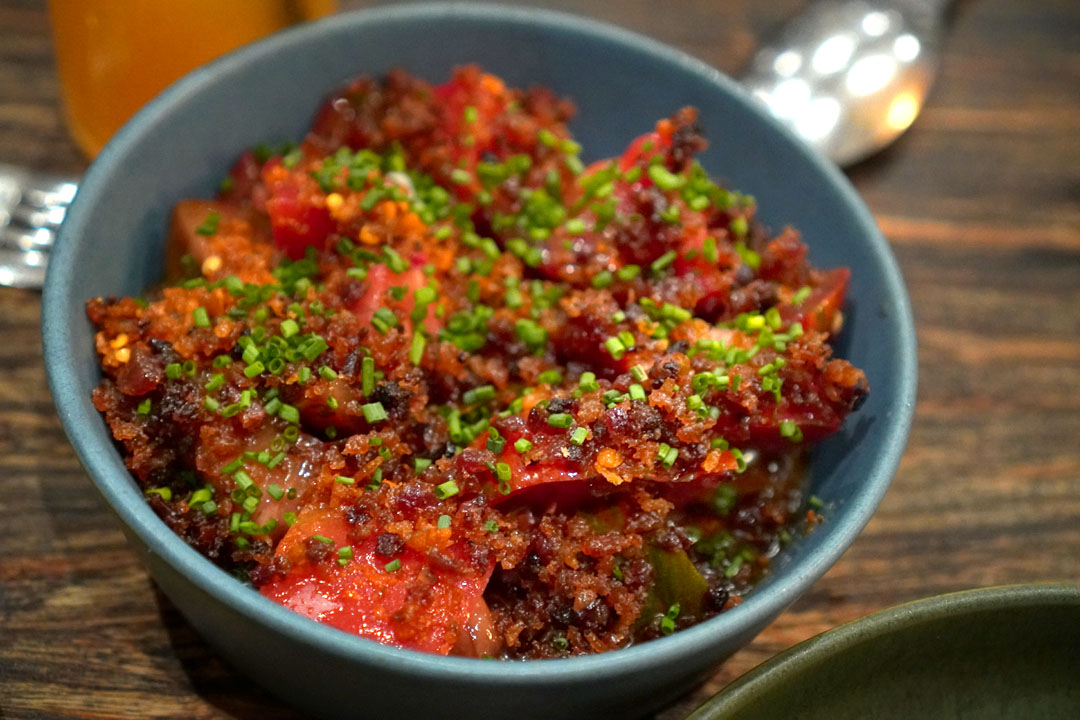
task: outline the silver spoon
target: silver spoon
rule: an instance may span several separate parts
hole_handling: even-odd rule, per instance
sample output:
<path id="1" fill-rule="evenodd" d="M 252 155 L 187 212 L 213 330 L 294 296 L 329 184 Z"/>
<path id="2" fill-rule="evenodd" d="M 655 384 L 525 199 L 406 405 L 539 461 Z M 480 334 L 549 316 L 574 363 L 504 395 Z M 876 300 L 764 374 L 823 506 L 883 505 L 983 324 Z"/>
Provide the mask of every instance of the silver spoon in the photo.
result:
<path id="1" fill-rule="evenodd" d="M 773 115 L 838 164 L 845 167 L 865 158 L 887 146 L 909 127 L 921 109 L 936 74 L 945 13 L 949 0 L 816 0 L 798 14 L 755 54 L 740 82 L 767 105 Z"/>

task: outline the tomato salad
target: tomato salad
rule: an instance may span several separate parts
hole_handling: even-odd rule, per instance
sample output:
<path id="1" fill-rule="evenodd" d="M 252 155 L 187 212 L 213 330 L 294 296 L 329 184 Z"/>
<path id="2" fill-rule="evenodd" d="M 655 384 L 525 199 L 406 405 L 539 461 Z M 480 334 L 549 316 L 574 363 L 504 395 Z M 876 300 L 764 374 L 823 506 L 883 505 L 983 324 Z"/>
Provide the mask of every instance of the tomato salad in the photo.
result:
<path id="1" fill-rule="evenodd" d="M 868 392 L 864 373 L 832 355 L 829 340 L 839 329 L 849 271 L 813 269 L 795 229 L 772 235 L 756 221 L 754 199 L 714 183 L 694 157 L 705 145 L 690 107 L 658 122 L 617 158 L 586 164 L 566 127 L 574 106 L 546 89 L 517 90 L 472 66 L 434 86 L 396 70 L 380 82 L 359 78 L 329 98 L 301 144 L 258 148 L 240 157 L 213 200 L 184 200 L 174 210 L 167 284 L 140 297 L 89 300 L 103 378 L 93 397 L 154 511 L 191 546 L 276 602 L 323 623 L 391 645 L 434 653 L 515 659 L 598 653 L 669 634 L 737 605 L 783 544 L 821 519 L 799 480 L 807 447 L 834 432 Z"/>

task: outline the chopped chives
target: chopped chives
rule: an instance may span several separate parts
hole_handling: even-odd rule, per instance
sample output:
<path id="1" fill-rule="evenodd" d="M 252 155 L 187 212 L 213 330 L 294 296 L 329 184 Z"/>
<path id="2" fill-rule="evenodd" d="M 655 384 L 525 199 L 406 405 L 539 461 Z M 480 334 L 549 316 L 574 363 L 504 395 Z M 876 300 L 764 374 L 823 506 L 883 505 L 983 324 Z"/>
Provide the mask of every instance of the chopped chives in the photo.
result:
<path id="1" fill-rule="evenodd" d="M 213 496 L 212 490 L 207 487 L 206 487 L 195 490 L 192 494 L 189 500 L 189 508 L 206 502 L 212 500 Z"/>
<path id="2" fill-rule="evenodd" d="M 335 479 L 336 483 L 344 485 L 355 485 L 355 478 L 339 475 Z"/>
<path id="3" fill-rule="evenodd" d="M 152 400 L 149 398 L 142 400 L 137 407 L 137 413 L 141 415 L 146 415 L 150 414 L 152 406 Z"/>
<path id="4" fill-rule="evenodd" d="M 280 327 L 281 336 L 285 338 L 289 338 L 295 335 L 299 332 L 299 325 L 294 319 L 289 318 L 282 321 Z"/>
<path id="5" fill-rule="evenodd" d="M 278 411 L 277 416 L 289 423 L 295 425 L 299 423 L 300 417 L 298 409 L 291 405 L 282 403 Z"/>
<path id="6" fill-rule="evenodd" d="M 338 373 L 328 366 L 324 365 L 319 368 L 319 373 L 321 377 L 327 380 L 334 380 L 338 378 Z"/>
<path id="7" fill-rule="evenodd" d="M 622 358 L 625 353 L 627 348 L 618 337 L 610 337 L 605 340 L 604 345 L 605 348 L 612 357 L 617 360 Z"/>
<path id="8" fill-rule="evenodd" d="M 410 349 L 409 356 L 410 362 L 414 365 L 420 365 L 426 344 L 426 337 L 418 330 L 414 332 Z"/>
<path id="9" fill-rule="evenodd" d="M 469 390 L 464 393 L 463 399 L 466 404 L 470 405 L 487 402 L 496 398 L 496 389 L 491 385 L 484 385 Z"/>
<path id="10" fill-rule="evenodd" d="M 556 413 L 548 416 L 547 420 L 548 426 L 567 429 L 572 426 L 574 421 L 573 416 L 568 413 Z"/>
<path id="11" fill-rule="evenodd" d="M 324 544 L 332 544 L 333 542 L 331 538 L 318 534 L 311 535 L 311 539 Z"/>
<path id="12" fill-rule="evenodd" d="M 265 366 L 262 362 L 257 360 L 246 367 L 243 374 L 248 378 L 253 378 L 259 375 L 265 371 Z"/>
<path id="13" fill-rule="evenodd" d="M 706 261 L 711 264 L 716 264 L 718 261 L 718 255 L 717 242 L 715 238 L 710 236 L 705 239 L 703 246 L 703 256 Z"/>
<path id="14" fill-rule="evenodd" d="M 793 442 L 799 442 L 804 438 L 801 429 L 792 420 L 782 420 L 779 426 L 779 429 L 781 436 L 788 438 Z"/>
<path id="15" fill-rule="evenodd" d="M 810 295 L 812 291 L 809 286 L 802 286 L 792 297 L 790 303 L 795 306 L 802 304 Z"/>
<path id="16" fill-rule="evenodd" d="M 414 468 L 414 473 L 419 476 L 424 470 L 432 464 L 432 459 L 416 457 L 413 462 Z"/>
<path id="17" fill-rule="evenodd" d="M 641 365 L 635 365 L 630 368 L 630 372 L 634 379 L 639 382 L 643 382 L 648 379 L 648 375 L 644 369 Z"/>
<path id="18" fill-rule="evenodd" d="M 401 563 L 400 559 L 395 559 L 385 565 L 384 568 L 386 572 L 391 573 L 398 571 L 401 567 Z"/>
<path id="19" fill-rule="evenodd" d="M 515 325 L 515 331 L 518 337 L 534 352 L 541 350 L 546 346 L 548 338 L 547 330 L 532 320 L 526 319 L 519 319 Z"/>
<path id="20" fill-rule="evenodd" d="M 455 481 L 451 480 L 447 481 L 434 487 L 434 493 L 438 499 L 443 500 L 458 494 L 460 491 Z"/>
<path id="21" fill-rule="evenodd" d="M 330 347 L 322 337 L 316 335 L 311 337 L 302 353 L 308 361 L 312 361 Z"/>
<path id="22" fill-rule="evenodd" d="M 207 215 L 202 223 L 196 228 L 195 232 L 200 235 L 209 236 L 216 234 L 220 220 L 220 214 L 214 211 L 210 211 Z"/>
<path id="23" fill-rule="evenodd" d="M 584 392 L 592 392 L 598 390 L 599 386 L 597 382 L 595 372 L 587 371 L 580 376 L 578 386 Z"/>
<path id="24" fill-rule="evenodd" d="M 375 368 L 374 359 L 370 356 L 365 356 L 362 360 L 362 370 L 361 374 L 362 382 L 362 393 L 366 396 L 370 396 L 374 389 L 374 380 Z"/>
<path id="25" fill-rule="evenodd" d="M 685 183 L 686 177 L 672 173 L 660 164 L 649 166 L 647 173 L 649 178 L 662 190 L 672 190 L 677 189 Z"/>
<path id="26" fill-rule="evenodd" d="M 364 404 L 361 409 L 365 420 L 369 423 L 374 423 L 383 421 L 388 419 L 388 415 L 384 407 L 381 402 L 376 402 Z"/>
<path id="27" fill-rule="evenodd" d="M 612 284 L 614 278 L 610 271 L 605 270 L 593 276 L 591 283 L 593 288 L 600 289 L 604 289 L 608 287 Z"/>
<path id="28" fill-rule="evenodd" d="M 679 454 L 679 450 L 676 448 L 670 448 L 662 460 L 663 465 L 668 468 L 672 467 Z"/>
<path id="29" fill-rule="evenodd" d="M 452 518 L 448 515 L 444 514 L 440 515 L 437 521 L 437 528 L 441 529 L 445 529 L 451 527 Z"/>
<path id="30" fill-rule="evenodd" d="M 634 383 L 629 386 L 629 394 L 632 400 L 645 400 L 647 396 L 643 387 L 643 386 L 637 383 Z"/>
<path id="31" fill-rule="evenodd" d="M 524 453 L 529 451 L 533 446 L 532 442 L 525 438 L 520 438 L 514 442 L 514 449 L 519 453 Z"/>
<path id="32" fill-rule="evenodd" d="M 192 314 L 195 327 L 205 328 L 211 325 L 208 313 L 205 307 L 200 306 L 195 308 Z"/>
<path id="33" fill-rule="evenodd" d="M 248 474 L 243 470 L 238 470 L 233 476 L 235 485 L 242 490 L 246 491 L 254 485 L 254 482 Z"/>
<path id="34" fill-rule="evenodd" d="M 264 403 L 264 411 L 270 415 L 276 415 L 282 406 L 283 404 L 279 397 L 275 397 Z"/>
<path id="35" fill-rule="evenodd" d="M 610 406 L 627 398 L 620 391 L 613 389 L 607 391 L 603 394 L 602 399 L 606 406 Z"/>
<path id="36" fill-rule="evenodd" d="M 669 608 L 661 620 L 661 630 L 663 634 L 668 635 L 672 634 L 675 630 L 675 621 L 680 614 L 681 608 L 679 603 L 674 603 Z"/>
<path id="37" fill-rule="evenodd" d="M 651 271 L 655 274 L 659 274 L 672 265 L 677 257 L 676 251 L 670 250 L 662 255 L 653 262 L 650 266 Z"/>
<path id="38" fill-rule="evenodd" d="M 549 369 L 540 373 L 537 379 L 539 383 L 546 384 L 557 384 L 562 381 L 562 373 L 557 369 Z"/>
<path id="39" fill-rule="evenodd" d="M 386 334 L 390 328 L 396 327 L 399 323 L 397 316 L 389 308 L 383 307 L 379 307 L 375 312 L 370 323 L 382 334 Z"/>
<path id="40" fill-rule="evenodd" d="M 267 489 L 268 494 L 275 500 L 280 500 L 285 496 L 285 491 L 281 487 L 274 483 L 271 483 Z M 269 467 L 269 462 L 267 464 Z"/>
<path id="41" fill-rule="evenodd" d="M 573 445 L 578 446 L 582 445 L 588 437 L 588 429 L 584 427 L 578 427 L 571 433 L 570 441 Z"/>
<path id="42" fill-rule="evenodd" d="M 408 268 L 408 264 L 391 246 L 384 246 L 383 251 L 386 261 L 386 265 L 396 274 L 404 273 Z"/>

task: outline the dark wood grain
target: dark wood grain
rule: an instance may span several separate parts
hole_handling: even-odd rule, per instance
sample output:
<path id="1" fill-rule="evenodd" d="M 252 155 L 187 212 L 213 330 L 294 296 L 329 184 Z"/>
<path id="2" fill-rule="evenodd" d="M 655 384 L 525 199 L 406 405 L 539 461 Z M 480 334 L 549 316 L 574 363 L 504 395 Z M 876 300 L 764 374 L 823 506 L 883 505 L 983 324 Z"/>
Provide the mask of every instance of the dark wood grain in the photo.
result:
<path id="1" fill-rule="evenodd" d="M 914 430 L 893 486 L 873 520 L 841 561 L 796 604 L 720 669 L 706 685 L 658 717 L 673 720 L 749 669 L 795 643 L 841 623 L 896 603 L 942 592 L 996 584 L 1080 578 L 1080 92 L 1080 3 L 1070 0 L 1018 3 L 1005 0 L 973 0 L 957 6 L 938 83 L 923 115 L 897 146 L 849 172 L 897 253 L 912 297 L 919 335 L 920 385 Z M 155 589 L 96 496 L 67 442 L 52 406 L 42 367 L 38 293 L 0 289 L 0 718 L 259 718 L 272 720 L 301 717 L 225 666 Z M 78 174 L 86 165 L 63 128 L 44 3 L 36 0 L 0 0 L 0 161 Z M 551 5 L 610 20 L 674 44 L 730 72 L 738 69 L 752 51 L 755 38 L 799 7 L 800 2 L 605 0 L 561 0 Z"/>

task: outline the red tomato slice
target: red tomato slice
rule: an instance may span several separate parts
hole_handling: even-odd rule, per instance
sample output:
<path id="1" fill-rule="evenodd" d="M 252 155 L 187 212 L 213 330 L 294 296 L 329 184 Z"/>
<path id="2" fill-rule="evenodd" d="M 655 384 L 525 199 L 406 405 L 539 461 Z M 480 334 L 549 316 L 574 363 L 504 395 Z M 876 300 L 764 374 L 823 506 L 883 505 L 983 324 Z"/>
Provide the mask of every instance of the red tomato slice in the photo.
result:
<path id="1" fill-rule="evenodd" d="M 509 482 L 509 492 L 495 491 L 489 501 L 494 505 L 520 497 L 522 493 L 529 491 L 529 497 L 534 500 L 534 505 L 541 506 L 550 501 L 558 502 L 581 496 L 587 488 L 587 483 L 593 477 L 560 466 L 556 463 L 544 462 L 526 464 L 520 453 L 513 449 L 511 440 L 501 458 L 511 467 L 511 478 Z M 556 484 L 561 485 L 561 490 L 548 490 L 542 499 L 534 490 L 544 487 L 550 488 Z"/>
<path id="2" fill-rule="evenodd" d="M 658 131 L 654 131 L 640 136 L 631 143 L 628 148 L 619 159 L 619 172 L 624 172 L 643 161 L 647 164 L 648 158 L 657 153 L 663 153 L 670 147 L 671 143 L 670 131 L 665 135 Z M 646 145 L 650 143 L 648 151 L 644 150 Z"/>
<path id="3" fill-rule="evenodd" d="M 785 324 L 797 321 L 801 323 L 804 330 L 814 330 L 831 334 L 843 304 L 851 274 L 849 268 L 839 268 L 824 273 L 822 279 L 803 302 L 796 307 L 787 306 L 780 312 Z"/>
<path id="4" fill-rule="evenodd" d="M 285 172 L 278 159 L 273 158 L 264 165 L 262 175 L 270 194 L 266 202 L 266 211 L 270 219 L 274 242 L 294 260 L 302 258 L 308 246 L 321 247 L 329 234 L 334 230 L 335 224 L 325 205 L 312 202 L 320 192 L 314 180 L 298 173 Z"/>
<path id="5" fill-rule="evenodd" d="M 310 467 L 316 462 L 317 446 L 315 439 L 304 433 L 292 447 L 272 468 L 263 463 L 247 462 L 241 466 L 245 474 L 254 484 L 251 494 L 259 500 L 250 520 L 264 526 L 272 519 L 277 525 L 274 536 L 281 535 L 284 527 L 283 517 L 286 512 L 298 512 L 310 498 L 310 493 L 313 488 Z M 196 468 L 226 496 L 237 488 L 243 489 L 234 475 L 222 475 L 221 469 L 231 464 L 245 452 L 257 452 L 269 448 L 277 433 L 269 424 L 250 435 L 236 433 L 208 424 L 201 428 L 195 454 Z M 272 484 L 287 492 L 276 499 L 269 490 Z"/>
<path id="6" fill-rule="evenodd" d="M 427 284 L 427 278 L 423 273 L 422 268 L 426 261 L 422 254 L 410 258 L 411 267 L 403 273 L 397 274 L 384 264 L 378 263 L 370 265 L 366 279 L 367 289 L 350 309 L 364 325 L 369 324 L 377 310 L 384 306 L 394 311 L 406 333 L 411 333 L 413 328 L 411 313 L 415 306 L 415 291 Z M 437 333 L 440 326 L 435 314 L 436 303 L 431 303 L 424 321 L 424 328 L 431 333 Z M 389 294 L 389 289 L 396 287 L 405 287 L 407 291 L 402 300 L 394 300 Z"/>
<path id="7" fill-rule="evenodd" d="M 291 570 L 260 588 L 263 595 L 300 614 L 336 628 L 390 645 L 445 655 L 452 650 L 462 634 L 469 632 L 468 626 L 494 568 L 494 559 L 483 573 L 470 574 L 450 568 L 451 564 L 467 568 L 465 543 L 450 544 L 441 554 L 452 562 L 434 563 L 424 554 L 408 546 L 392 560 L 376 553 L 377 535 L 350 546 L 348 524 L 339 508 L 306 510 L 281 541 L 276 552 L 290 561 Z M 316 535 L 329 540 L 326 558 L 314 563 L 306 550 Z M 352 557 L 343 565 L 339 564 L 339 548 L 352 547 Z"/>

